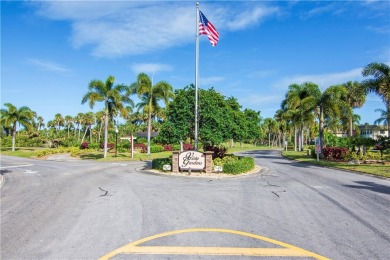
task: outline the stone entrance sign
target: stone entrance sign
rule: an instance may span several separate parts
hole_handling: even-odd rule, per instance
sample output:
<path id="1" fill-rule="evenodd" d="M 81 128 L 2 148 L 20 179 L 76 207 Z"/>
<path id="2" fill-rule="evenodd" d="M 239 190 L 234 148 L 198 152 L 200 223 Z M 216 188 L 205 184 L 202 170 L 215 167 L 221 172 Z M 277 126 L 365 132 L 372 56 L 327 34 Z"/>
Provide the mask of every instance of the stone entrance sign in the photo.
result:
<path id="1" fill-rule="evenodd" d="M 174 151 L 172 161 L 172 170 L 174 173 L 179 172 L 179 168 L 182 171 L 190 170 L 193 171 L 204 171 L 207 173 L 212 173 L 212 156 L 213 152 L 206 152 L 202 153 L 197 151 L 186 151 L 179 153 L 178 151 Z"/>
<path id="2" fill-rule="evenodd" d="M 179 168 L 182 170 L 190 170 L 188 169 L 202 171 L 205 167 L 205 158 L 204 154 L 196 151 L 185 151 L 179 154 Z"/>

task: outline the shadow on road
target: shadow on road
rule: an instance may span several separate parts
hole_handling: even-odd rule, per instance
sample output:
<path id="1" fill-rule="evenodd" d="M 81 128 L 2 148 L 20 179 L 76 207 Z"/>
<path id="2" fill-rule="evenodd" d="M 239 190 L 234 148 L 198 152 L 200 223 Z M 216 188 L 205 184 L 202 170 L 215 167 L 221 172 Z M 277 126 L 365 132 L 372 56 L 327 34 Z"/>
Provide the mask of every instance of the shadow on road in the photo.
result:
<path id="1" fill-rule="evenodd" d="M 373 182 L 359 181 L 354 182 L 361 185 L 345 185 L 343 186 L 352 188 L 361 189 L 365 189 L 380 193 L 386 194 L 390 194 L 390 186 L 379 184 Z"/>

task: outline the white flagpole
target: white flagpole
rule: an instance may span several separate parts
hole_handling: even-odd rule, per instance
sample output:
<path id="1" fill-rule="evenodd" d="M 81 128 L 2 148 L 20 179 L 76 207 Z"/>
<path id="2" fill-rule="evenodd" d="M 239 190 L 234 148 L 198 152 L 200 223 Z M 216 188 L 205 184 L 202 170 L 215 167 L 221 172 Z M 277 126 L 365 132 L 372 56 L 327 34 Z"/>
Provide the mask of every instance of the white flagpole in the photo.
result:
<path id="1" fill-rule="evenodd" d="M 195 74 L 195 123 L 194 142 L 194 146 L 195 150 L 198 150 L 198 70 L 199 50 L 199 4 L 197 1 L 196 6 L 196 55 Z"/>

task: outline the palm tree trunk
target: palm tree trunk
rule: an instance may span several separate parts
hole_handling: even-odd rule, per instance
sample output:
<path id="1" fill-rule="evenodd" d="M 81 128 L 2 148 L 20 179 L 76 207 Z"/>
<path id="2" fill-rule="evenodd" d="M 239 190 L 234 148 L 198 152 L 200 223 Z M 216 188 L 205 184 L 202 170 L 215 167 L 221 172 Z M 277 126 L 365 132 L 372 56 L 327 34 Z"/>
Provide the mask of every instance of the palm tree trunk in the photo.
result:
<path id="1" fill-rule="evenodd" d="M 16 124 L 17 124 L 15 121 L 13 126 L 12 133 L 12 151 L 15 151 L 15 147 L 16 133 Z"/>
<path id="2" fill-rule="evenodd" d="M 152 94 L 150 97 L 149 104 L 148 121 L 148 127 L 147 144 L 147 156 L 150 157 L 150 140 L 151 136 L 150 138 L 151 132 L 151 118 L 152 114 L 151 116 L 152 102 Z M 153 87 L 153 84 L 152 85 Z"/>
<path id="3" fill-rule="evenodd" d="M 81 143 L 83 143 L 86 136 L 88 130 L 88 126 L 87 125 L 82 139 Z"/>
<path id="4" fill-rule="evenodd" d="M 108 116 L 109 118 L 108 112 L 108 108 L 106 108 L 105 115 L 105 119 L 104 140 L 104 158 L 106 158 L 107 154 L 107 149 L 108 133 Z"/>
<path id="5" fill-rule="evenodd" d="M 91 125 L 89 125 L 90 133 L 90 143 L 92 143 L 92 130 Z"/>
<path id="6" fill-rule="evenodd" d="M 151 112 L 149 109 L 148 122 L 148 126 L 147 141 L 147 154 L 149 158 L 150 156 L 150 147 L 151 131 Z"/>
<path id="7" fill-rule="evenodd" d="M 349 126 L 350 130 L 349 128 L 350 132 L 349 130 L 349 136 L 352 137 L 353 135 L 353 121 L 352 116 L 349 120 Z"/>
<path id="8" fill-rule="evenodd" d="M 297 129 L 295 125 L 294 128 L 294 151 L 297 151 Z"/>
<path id="9" fill-rule="evenodd" d="M 323 110 L 322 106 L 320 106 L 320 110 L 319 123 L 319 132 L 320 144 L 320 148 L 321 152 L 320 155 L 322 158 L 323 144 L 324 135 L 323 122 Z"/>
<path id="10" fill-rule="evenodd" d="M 100 125 L 99 130 L 98 143 L 100 143 L 101 137 L 101 132 L 103 124 L 103 122 L 101 122 Z"/>

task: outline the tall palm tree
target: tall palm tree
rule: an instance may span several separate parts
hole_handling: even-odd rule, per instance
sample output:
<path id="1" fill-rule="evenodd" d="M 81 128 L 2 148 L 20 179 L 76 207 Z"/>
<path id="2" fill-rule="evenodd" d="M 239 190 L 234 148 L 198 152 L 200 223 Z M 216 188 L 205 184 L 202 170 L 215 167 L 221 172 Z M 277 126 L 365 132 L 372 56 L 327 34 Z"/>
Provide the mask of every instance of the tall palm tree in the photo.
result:
<path id="1" fill-rule="evenodd" d="M 44 120 L 42 116 L 38 116 L 37 119 L 37 130 L 40 131 L 41 127 L 45 126 L 44 125 Z"/>
<path id="2" fill-rule="evenodd" d="M 85 131 L 81 142 L 83 143 L 86 136 L 88 129 L 90 133 L 90 143 L 92 143 L 92 126 L 95 122 L 95 114 L 92 112 L 88 112 L 84 114 L 82 119 L 82 123 L 85 127 Z"/>
<path id="3" fill-rule="evenodd" d="M 100 143 L 101 137 L 101 132 L 103 127 L 105 116 L 105 115 L 104 111 L 98 111 L 98 113 L 97 111 L 95 115 L 96 117 L 96 122 L 99 126 L 98 137 L 97 141 L 99 142 L 97 143 Z"/>
<path id="4" fill-rule="evenodd" d="M 380 125 L 379 124 L 383 123 L 383 124 L 388 126 L 390 122 L 389 121 L 390 116 L 389 114 L 390 112 L 382 109 L 375 109 L 375 112 L 379 112 L 381 113 L 379 118 L 374 121 L 375 126 L 376 125 Z M 390 132 L 388 132 L 389 137 L 390 136 Z"/>
<path id="5" fill-rule="evenodd" d="M 382 99 L 385 104 L 386 109 L 388 118 L 387 119 L 387 129 L 390 134 L 390 68 L 387 64 L 381 63 L 370 63 L 363 69 L 362 73 L 363 77 L 372 76 L 375 78 L 364 80 L 362 83 L 366 91 L 375 93 L 379 95 Z"/>
<path id="6" fill-rule="evenodd" d="M 67 115 L 64 117 L 64 121 L 67 128 L 67 136 L 69 140 L 69 133 L 71 126 L 72 128 L 73 122 L 73 117 L 69 115 Z"/>
<path id="7" fill-rule="evenodd" d="M 310 125 L 314 119 L 313 111 L 316 109 L 317 101 L 320 91 L 317 85 L 311 82 L 307 82 L 302 84 L 294 84 L 290 85 L 286 94 L 286 98 L 282 103 L 282 109 L 286 111 L 286 116 L 293 122 L 295 131 L 294 143 L 296 151 L 297 146 L 296 141 L 299 140 L 298 146 L 299 146 L 298 150 L 303 150 L 303 143 L 304 129 L 305 125 Z"/>
<path id="8" fill-rule="evenodd" d="M 0 121 L 2 125 L 4 125 L 12 127 L 12 151 L 15 151 L 15 144 L 16 136 L 17 124 L 21 125 L 25 127 L 30 127 L 34 116 L 34 112 L 28 107 L 27 106 L 23 106 L 19 108 L 16 107 L 10 103 L 5 103 L 4 105 L 8 108 L 6 109 L 1 109 L 0 112 L 0 117 L 1 115 Z"/>
<path id="9" fill-rule="evenodd" d="M 61 131 L 60 130 L 60 127 L 63 126 L 64 126 L 65 121 L 61 114 L 59 113 L 58 112 L 55 116 L 54 121 L 58 128 L 57 127 L 57 132 Z"/>
<path id="10" fill-rule="evenodd" d="M 104 159 L 107 155 L 108 128 L 109 120 L 119 111 L 122 115 L 126 115 L 127 111 L 124 106 L 124 103 L 130 102 L 128 95 L 123 95 L 123 93 L 127 91 L 128 87 L 122 84 L 114 85 L 115 78 L 113 76 L 109 76 L 105 82 L 98 80 L 93 80 L 89 83 L 88 88 L 88 92 L 83 96 L 81 104 L 83 104 L 89 101 L 89 105 L 92 109 L 96 102 L 103 102 L 104 104 L 105 121 L 104 126 Z"/>
<path id="11" fill-rule="evenodd" d="M 324 133 L 324 118 L 333 119 L 329 121 L 335 122 L 333 120 L 339 119 L 343 116 L 347 115 L 352 116 L 352 109 L 346 101 L 347 89 L 343 86 L 337 85 L 335 86 L 331 86 L 318 96 L 317 104 L 319 108 L 318 118 L 319 120 L 319 128 L 320 146 L 322 151 L 323 147 Z"/>
<path id="12" fill-rule="evenodd" d="M 137 81 L 133 83 L 130 87 L 129 93 L 138 94 L 141 101 L 138 105 L 137 103 L 138 110 L 142 110 L 148 114 L 148 125 L 147 148 L 147 153 L 150 157 L 150 140 L 151 124 L 152 114 L 156 115 L 161 108 L 158 101 L 163 101 L 166 106 L 174 96 L 173 89 L 171 85 L 164 81 L 160 81 L 153 85 L 153 82 L 148 75 L 144 73 L 140 73 L 137 77 Z"/>
<path id="13" fill-rule="evenodd" d="M 358 108 L 362 107 L 365 102 L 366 98 L 366 92 L 359 82 L 355 81 L 348 81 L 348 82 L 341 85 L 346 88 L 347 92 L 345 100 L 347 103 L 351 108 L 351 109 Z M 353 136 L 353 117 L 349 117 L 349 136 Z"/>
<path id="14" fill-rule="evenodd" d="M 84 114 L 82 113 L 78 113 L 74 118 L 74 122 L 76 125 L 75 131 L 74 135 L 76 135 L 76 131 L 78 131 L 78 139 L 76 140 L 80 141 L 80 135 L 81 129 L 80 125 L 82 124 Z"/>

